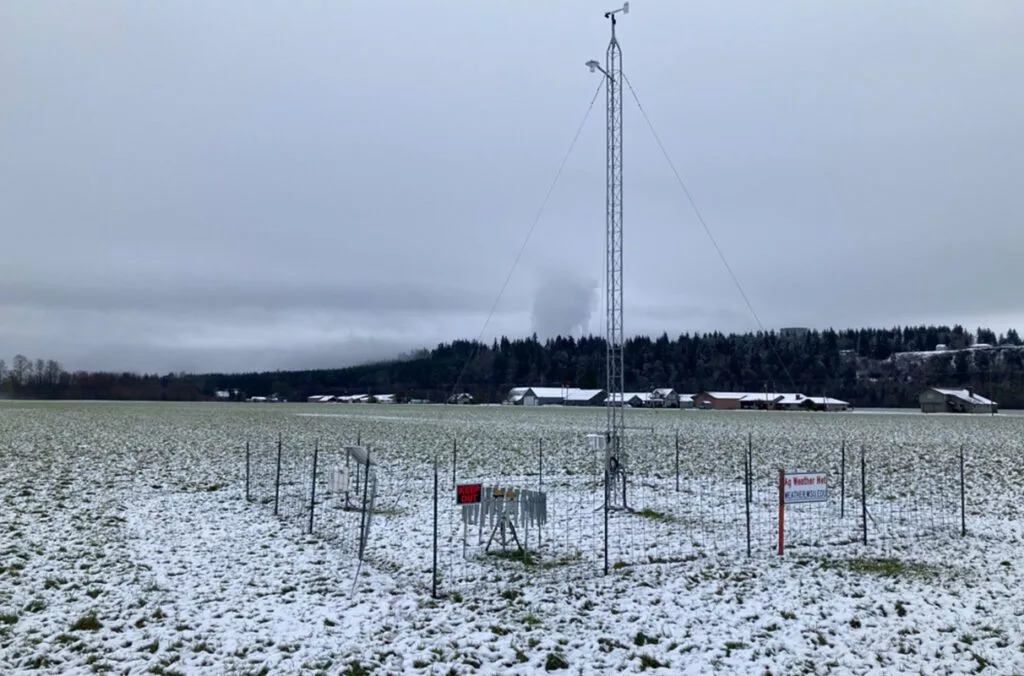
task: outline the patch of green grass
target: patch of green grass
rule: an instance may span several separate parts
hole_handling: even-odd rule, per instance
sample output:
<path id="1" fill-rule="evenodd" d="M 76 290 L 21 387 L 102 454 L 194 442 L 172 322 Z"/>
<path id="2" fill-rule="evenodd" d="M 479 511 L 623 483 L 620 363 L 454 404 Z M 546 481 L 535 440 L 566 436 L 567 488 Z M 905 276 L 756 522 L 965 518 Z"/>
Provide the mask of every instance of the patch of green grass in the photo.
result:
<path id="1" fill-rule="evenodd" d="M 345 670 L 341 672 L 343 676 L 370 676 L 371 671 L 362 666 L 359 661 L 353 661 L 346 666 Z"/>
<path id="2" fill-rule="evenodd" d="M 19 619 L 18 615 L 14 614 L 0 614 L 0 625 L 13 625 L 17 623 Z"/>
<path id="3" fill-rule="evenodd" d="M 648 669 L 656 669 L 669 667 L 669 663 L 663 663 L 654 657 L 645 653 L 639 654 L 640 664 L 640 670 L 644 671 Z"/>
<path id="4" fill-rule="evenodd" d="M 502 636 L 507 635 L 511 632 L 509 629 L 496 625 L 491 625 L 490 629 L 495 635 Z"/>
<path id="5" fill-rule="evenodd" d="M 31 613 L 40 612 L 46 609 L 47 605 L 43 599 L 34 599 L 25 606 L 24 610 Z"/>
<path id="6" fill-rule="evenodd" d="M 645 634 L 641 631 L 638 631 L 634 638 L 634 643 L 636 646 L 653 645 L 657 645 L 659 642 L 657 638 L 651 637 Z"/>
<path id="7" fill-rule="evenodd" d="M 894 558 L 874 558 L 863 557 L 839 560 L 823 559 L 822 564 L 822 569 L 842 569 L 855 573 L 894 578 L 899 577 L 923 578 L 936 577 L 939 573 L 939 569 L 935 566 L 921 562 L 905 561 Z"/>
<path id="8" fill-rule="evenodd" d="M 563 654 L 554 650 L 553 652 L 548 653 L 545 663 L 545 671 L 552 671 L 568 669 L 569 665 Z"/>
<path id="9" fill-rule="evenodd" d="M 98 631 L 103 626 L 94 613 L 89 613 L 76 620 L 71 626 L 71 631 Z"/>
<path id="10" fill-rule="evenodd" d="M 633 512 L 634 515 L 653 520 L 663 522 L 670 522 L 675 521 L 675 518 L 663 512 L 660 512 L 650 508 L 645 508 L 641 510 Z"/>
<path id="11" fill-rule="evenodd" d="M 523 549 L 518 549 L 514 550 L 495 550 L 487 555 L 498 559 L 517 563 L 521 563 L 526 566 L 532 566 L 537 565 L 537 560 L 535 556 L 531 551 Z"/>

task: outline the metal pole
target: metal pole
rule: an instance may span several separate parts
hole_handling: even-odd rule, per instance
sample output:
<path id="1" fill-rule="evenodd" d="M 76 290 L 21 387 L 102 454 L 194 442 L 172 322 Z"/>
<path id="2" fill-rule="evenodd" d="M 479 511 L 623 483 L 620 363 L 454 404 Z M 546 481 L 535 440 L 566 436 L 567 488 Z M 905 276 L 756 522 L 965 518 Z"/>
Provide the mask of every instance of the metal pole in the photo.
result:
<path id="1" fill-rule="evenodd" d="M 751 502 L 748 494 L 745 503 L 747 555 L 749 559 L 751 555 Z M 751 483 L 751 469 L 749 455 L 748 455 L 745 463 L 745 484 L 749 487 Z"/>
<path id="2" fill-rule="evenodd" d="M 964 452 L 964 447 L 961 443 L 959 457 L 960 481 L 960 500 L 961 522 L 961 536 L 965 537 L 967 533 L 966 526 L 966 511 L 965 488 Z"/>
<path id="3" fill-rule="evenodd" d="M 543 440 L 541 437 L 538 441 L 539 465 L 539 474 L 538 493 L 543 492 Z M 538 554 L 541 546 L 541 526 L 538 520 L 537 528 L 538 548 Z"/>
<path id="4" fill-rule="evenodd" d="M 778 523 L 778 556 L 784 556 L 784 545 L 785 537 L 784 533 L 785 527 L 785 470 L 780 467 L 778 475 L 778 489 L 779 493 L 778 500 L 779 504 Z"/>
<path id="5" fill-rule="evenodd" d="M 457 438 L 453 438 L 452 451 L 452 486 L 454 487 L 456 484 L 457 451 Z"/>
<path id="6" fill-rule="evenodd" d="M 361 515 L 360 542 L 359 551 L 359 560 L 362 562 L 364 555 L 370 516 L 369 512 L 368 497 L 368 489 L 370 465 L 370 449 L 366 447 L 366 452 L 365 473 L 363 485 L 363 497 Z"/>
<path id="7" fill-rule="evenodd" d="M 605 497 L 603 509 L 604 529 L 603 556 L 603 570 L 605 576 L 609 571 L 609 509 L 610 511 L 609 498 L 610 492 L 609 479 L 610 469 L 606 462 L 605 469 Z"/>
<path id="8" fill-rule="evenodd" d="M 246 502 L 250 502 L 250 445 L 249 441 L 246 441 L 245 456 L 245 498 Z"/>
<path id="9" fill-rule="evenodd" d="M 615 463 L 614 477 L 606 470 L 608 484 L 625 474 L 624 433 L 625 428 L 624 375 L 623 283 L 623 152 L 622 59 L 621 50 L 615 34 L 616 14 L 627 11 L 628 3 L 624 8 L 604 13 L 611 23 L 611 36 L 607 49 L 604 69 L 595 60 L 587 63 L 592 71 L 600 69 L 606 80 L 607 99 L 606 156 L 606 373 L 607 380 L 606 429 L 608 440 L 605 461 L 606 466 Z M 606 500 L 610 500 L 614 491 L 606 484 Z M 626 483 L 623 479 L 623 507 L 626 507 Z"/>
<path id="10" fill-rule="evenodd" d="M 275 487 L 274 506 L 274 516 L 278 515 L 279 503 L 279 495 L 281 468 L 282 446 L 282 440 L 279 432 L 276 465 Z"/>
<path id="11" fill-rule="evenodd" d="M 866 458 L 864 446 L 862 446 L 861 455 L 861 481 L 862 503 L 862 540 L 864 545 L 867 545 L 868 539 L 868 520 L 866 500 Z"/>
<path id="12" fill-rule="evenodd" d="M 746 493 L 746 504 L 750 504 L 754 497 L 754 434 L 750 432 L 746 436 L 746 467 L 748 467 L 748 472 L 746 472 L 746 483 L 745 487 Z"/>
<path id="13" fill-rule="evenodd" d="M 314 523 L 315 501 L 318 455 L 318 438 L 315 442 L 312 466 L 311 493 L 309 520 L 309 534 L 313 534 Z"/>
<path id="14" fill-rule="evenodd" d="M 438 460 L 435 452 L 434 461 L 433 509 L 433 543 L 432 566 L 432 598 L 437 598 L 438 566 L 438 512 L 439 490 L 439 481 Z"/>
<path id="15" fill-rule="evenodd" d="M 841 501 L 841 520 L 845 515 L 845 440 L 844 438 L 841 448 L 841 477 L 840 481 Z"/>
<path id="16" fill-rule="evenodd" d="M 675 491 L 680 492 L 680 459 L 679 436 L 678 430 L 675 430 L 675 437 Z"/>

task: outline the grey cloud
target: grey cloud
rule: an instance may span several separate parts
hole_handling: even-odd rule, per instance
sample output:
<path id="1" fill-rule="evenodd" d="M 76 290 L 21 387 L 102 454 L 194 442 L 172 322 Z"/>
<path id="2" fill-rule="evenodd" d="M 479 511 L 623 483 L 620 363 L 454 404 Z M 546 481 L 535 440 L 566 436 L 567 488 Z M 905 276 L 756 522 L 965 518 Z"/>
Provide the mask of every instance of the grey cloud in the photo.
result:
<path id="1" fill-rule="evenodd" d="M 397 351 L 461 337 L 601 328 L 602 307 L 585 314 L 586 280 L 604 281 L 604 99 L 600 98 L 490 323 L 485 320 L 598 81 L 582 64 L 604 54 L 608 24 L 591 3 L 573 0 L 563 3 L 363 3 L 317 7 L 233 3 L 97 4 L 87 13 L 55 13 L 39 3 L 0 4 L 0 81 L 4 82 L 0 163 L 0 353 L 59 358 L 72 368 L 126 363 L 164 367 L 341 362 L 366 354 L 359 340 Z M 881 0 L 845 5 L 822 3 L 786 8 L 742 0 L 729 4 L 637 3 L 618 29 L 629 78 L 765 327 L 888 324 L 922 320 L 1011 322 L 1024 314 L 1015 280 L 1024 238 L 1018 180 L 1023 173 L 1024 45 L 1017 34 L 1019 3 L 939 0 L 900 13 Z M 739 331 L 759 328 L 687 203 L 627 90 L 625 117 L 625 332 Z"/>
<path id="2" fill-rule="evenodd" d="M 533 306 L 532 321 L 534 331 L 542 338 L 558 336 L 578 336 L 590 327 L 592 315 L 596 307 L 598 299 L 598 292 L 596 280 L 577 277 L 567 272 L 551 272 L 542 279 L 537 289 Z"/>

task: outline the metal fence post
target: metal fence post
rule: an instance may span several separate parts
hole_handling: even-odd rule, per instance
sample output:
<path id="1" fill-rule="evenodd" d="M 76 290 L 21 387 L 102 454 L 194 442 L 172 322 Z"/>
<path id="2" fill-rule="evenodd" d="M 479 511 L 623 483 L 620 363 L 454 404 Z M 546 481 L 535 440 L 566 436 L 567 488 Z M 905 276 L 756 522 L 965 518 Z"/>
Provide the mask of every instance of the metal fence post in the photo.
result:
<path id="1" fill-rule="evenodd" d="M 245 498 L 246 502 L 251 502 L 250 493 L 250 443 L 247 439 L 245 450 Z"/>
<path id="2" fill-rule="evenodd" d="M 866 488 L 866 456 L 864 447 L 862 444 L 861 453 L 861 485 L 862 507 L 862 541 L 865 546 L 868 542 L 868 520 Z"/>
<path id="3" fill-rule="evenodd" d="M 538 492 L 543 492 L 543 438 L 538 438 L 539 469 Z M 538 521 L 537 527 L 538 549 L 538 554 L 540 549 L 542 536 L 541 535 L 542 528 Z"/>
<path id="4" fill-rule="evenodd" d="M 747 474 L 747 481 L 745 486 L 746 498 L 746 502 L 749 504 L 752 500 L 752 433 L 748 433 L 748 442 L 746 452 L 746 460 L 749 470 Z"/>
<path id="5" fill-rule="evenodd" d="M 432 579 L 431 592 L 432 598 L 437 598 L 438 573 L 438 512 L 439 490 L 439 481 L 438 460 L 436 452 L 434 457 L 433 496 L 433 541 L 432 564 Z"/>
<path id="6" fill-rule="evenodd" d="M 274 510 L 273 512 L 275 516 L 279 514 L 279 502 L 280 482 L 281 468 L 282 446 L 282 441 L 280 433 L 279 434 L 276 464 L 275 485 L 274 506 Z"/>
<path id="7" fill-rule="evenodd" d="M 456 479 L 457 457 L 457 438 L 453 438 L 452 451 L 452 487 L 456 486 Z"/>
<path id="8" fill-rule="evenodd" d="M 315 442 L 312 466 L 311 493 L 309 520 L 309 534 L 313 534 L 314 524 L 315 500 L 316 494 L 317 469 L 318 459 L 318 438 Z"/>
<path id="9" fill-rule="evenodd" d="M 960 501 L 961 523 L 961 536 L 965 537 L 967 533 L 966 526 L 966 510 L 965 487 L 965 473 L 964 446 L 962 443 L 960 447 L 959 458 L 960 484 Z"/>
<path id="10" fill-rule="evenodd" d="M 675 432 L 675 461 L 674 465 L 675 475 L 675 491 L 680 492 L 680 457 L 679 434 L 678 429 Z"/>
<path id="11" fill-rule="evenodd" d="M 361 514 L 360 539 L 359 552 L 359 562 L 363 561 L 364 557 L 370 518 L 371 516 L 368 501 L 368 492 L 369 476 L 371 460 L 371 452 L 369 447 L 366 448 L 365 472 L 363 487 L 363 494 Z"/>
<path id="12" fill-rule="evenodd" d="M 745 503 L 746 535 L 747 553 L 747 557 L 751 558 L 751 503 L 749 489 L 752 483 L 751 474 L 752 474 L 751 459 L 748 452 L 745 456 L 744 468 L 745 472 L 744 480 L 747 492 Z"/>
<path id="13" fill-rule="evenodd" d="M 840 512 L 841 520 L 845 515 L 845 438 L 842 442 L 841 451 L 841 464 L 840 481 L 841 503 L 840 507 L 841 514 Z"/>

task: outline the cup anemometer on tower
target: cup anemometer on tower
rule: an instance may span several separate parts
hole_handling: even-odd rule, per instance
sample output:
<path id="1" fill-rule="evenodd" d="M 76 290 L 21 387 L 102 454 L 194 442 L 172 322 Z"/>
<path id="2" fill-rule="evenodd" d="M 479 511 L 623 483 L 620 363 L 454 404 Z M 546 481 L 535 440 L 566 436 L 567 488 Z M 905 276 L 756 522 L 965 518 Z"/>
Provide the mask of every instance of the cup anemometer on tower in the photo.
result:
<path id="1" fill-rule="evenodd" d="M 628 14 L 629 5 L 628 1 L 621 8 L 603 13 L 610 20 L 611 36 L 607 49 L 604 68 L 594 59 L 586 63 L 591 72 L 600 71 L 606 81 L 607 130 L 606 135 L 606 372 L 607 379 L 606 426 L 604 437 L 593 435 L 589 441 L 592 451 L 604 451 L 605 498 L 604 505 L 606 531 L 609 509 L 627 509 L 627 455 L 624 440 L 625 423 L 623 335 L 623 185 L 622 162 L 623 135 L 622 114 L 622 54 L 616 35 L 617 13 Z"/>

